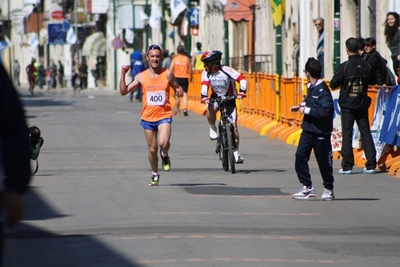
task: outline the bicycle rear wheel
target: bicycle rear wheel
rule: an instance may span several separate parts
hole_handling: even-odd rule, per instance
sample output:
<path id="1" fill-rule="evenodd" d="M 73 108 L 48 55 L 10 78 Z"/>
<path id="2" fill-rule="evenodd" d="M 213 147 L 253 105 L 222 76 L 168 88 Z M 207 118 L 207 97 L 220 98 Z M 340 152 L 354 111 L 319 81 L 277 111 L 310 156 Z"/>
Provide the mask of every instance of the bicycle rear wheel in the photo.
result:
<path id="1" fill-rule="evenodd" d="M 228 121 L 225 126 L 226 130 L 226 134 L 228 142 L 228 158 L 230 163 L 231 171 L 232 174 L 236 173 L 235 168 L 235 158 L 233 152 L 234 145 L 233 140 L 233 133 L 231 127 L 231 125 Z"/>

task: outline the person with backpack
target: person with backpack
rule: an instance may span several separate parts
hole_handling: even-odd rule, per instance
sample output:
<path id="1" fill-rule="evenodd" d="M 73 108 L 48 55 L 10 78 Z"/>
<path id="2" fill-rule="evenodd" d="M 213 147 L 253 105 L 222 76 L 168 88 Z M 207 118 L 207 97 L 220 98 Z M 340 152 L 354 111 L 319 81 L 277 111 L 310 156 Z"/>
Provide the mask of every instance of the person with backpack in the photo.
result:
<path id="1" fill-rule="evenodd" d="M 352 37 L 346 40 L 346 49 L 349 59 L 341 64 L 330 82 L 330 87 L 333 89 L 340 87 L 339 102 L 341 113 L 342 141 L 342 146 L 341 150 L 342 158 L 341 168 L 339 174 L 353 174 L 354 158 L 352 144 L 353 128 L 354 122 L 356 122 L 360 132 L 365 154 L 367 159 L 363 173 L 372 174 L 376 173 L 376 152 L 374 143 L 371 135 L 368 114 L 368 109 L 371 103 L 371 98 L 367 95 L 368 85 L 376 85 L 376 75 L 369 63 L 364 60 L 358 53 L 359 43 L 356 38 Z"/>

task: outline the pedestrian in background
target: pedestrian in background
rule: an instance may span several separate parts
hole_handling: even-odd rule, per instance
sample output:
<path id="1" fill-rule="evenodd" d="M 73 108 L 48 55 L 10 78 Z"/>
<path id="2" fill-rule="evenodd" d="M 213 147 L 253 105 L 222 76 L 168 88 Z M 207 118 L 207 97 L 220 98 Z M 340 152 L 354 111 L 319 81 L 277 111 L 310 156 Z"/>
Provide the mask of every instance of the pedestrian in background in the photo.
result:
<path id="1" fill-rule="evenodd" d="M 1 187 L 0 198 L 1 211 L 0 218 L 0 266 L 3 262 L 4 242 L 4 229 L 13 227 L 22 218 L 23 210 L 23 204 L 22 195 L 26 192 L 31 176 L 30 160 L 31 152 L 29 133 L 23 109 L 17 93 L 3 65 L 0 65 L 0 159 Z"/>
<path id="2" fill-rule="evenodd" d="M 400 68 L 400 36 L 400 17 L 398 13 L 396 12 L 388 12 L 387 14 L 387 18 L 385 24 L 384 34 L 386 39 L 386 43 L 391 52 L 391 55 L 393 70 L 397 75 L 397 73 L 398 68 Z"/>
<path id="3" fill-rule="evenodd" d="M 386 65 L 387 61 L 380 54 L 376 49 L 376 41 L 374 38 L 370 37 L 365 39 L 365 49 L 364 47 L 365 52 L 363 56 L 366 61 L 370 64 L 371 68 L 375 71 L 377 80 L 376 84 L 382 86 L 380 85 L 386 84 L 387 70 Z"/>
<path id="4" fill-rule="evenodd" d="M 358 53 L 360 56 L 364 58 L 365 56 L 365 48 L 366 44 L 365 43 L 365 39 L 361 37 L 359 37 L 358 40 L 359 44 Z"/>
<path id="5" fill-rule="evenodd" d="M 56 88 L 57 82 L 56 78 L 57 76 L 57 66 L 55 64 L 53 59 L 51 59 L 50 62 L 50 64 L 47 69 L 48 74 L 49 78 L 49 84 L 50 88 Z"/>
<path id="6" fill-rule="evenodd" d="M 32 57 L 31 63 L 26 67 L 26 71 L 28 78 L 29 87 L 29 91 L 32 95 L 33 93 L 34 88 L 36 81 L 36 69 L 35 64 L 36 60 L 33 58 Z"/>
<path id="7" fill-rule="evenodd" d="M 293 45 L 292 60 L 292 72 L 294 77 L 298 77 L 299 75 L 299 69 L 300 53 L 299 40 L 299 36 L 296 32 L 294 35 L 293 33 L 293 41 L 294 47 Z"/>
<path id="8" fill-rule="evenodd" d="M 18 86 L 20 86 L 20 65 L 17 59 L 16 61 L 15 59 L 14 63 L 13 72 L 13 76 L 14 84 Z"/>
<path id="9" fill-rule="evenodd" d="M 132 80 L 133 82 L 134 77 L 139 73 L 145 70 L 144 64 L 142 59 L 143 57 L 141 52 L 139 51 L 134 51 L 131 58 L 131 64 L 130 64 Z M 142 102 L 142 90 L 140 84 L 136 90 L 137 92 L 135 98 L 137 100 L 140 102 Z M 129 93 L 129 96 L 130 102 L 133 102 L 133 91 Z"/>
<path id="10" fill-rule="evenodd" d="M 61 61 L 59 59 L 58 64 L 58 78 L 60 87 L 63 88 L 64 86 L 64 67 Z"/>
<path id="11" fill-rule="evenodd" d="M 306 77 L 309 82 L 307 85 L 308 89 L 306 98 L 300 105 L 291 107 L 291 112 L 293 113 L 298 111 L 304 115 L 301 127 L 302 131 L 295 156 L 295 169 L 299 180 L 302 185 L 300 191 L 292 196 L 295 199 L 314 199 L 316 197 L 311 178 L 308 162 L 310 158 L 311 151 L 313 150 L 316 158 L 323 181 L 324 191 L 321 197 L 322 200 L 333 200 L 335 197 L 333 187 L 334 179 L 333 175 L 332 156 L 331 135 L 333 128 L 333 119 L 334 111 L 332 95 L 326 83 L 320 79 L 321 69 L 321 65 L 319 61 L 314 58 L 309 58 L 305 66 L 305 73 Z"/>
<path id="12" fill-rule="evenodd" d="M 186 52 L 183 46 L 179 45 L 177 48 L 177 55 L 172 59 L 170 67 L 170 71 L 173 73 L 184 92 L 183 99 L 183 112 L 184 116 L 188 116 L 187 106 L 188 102 L 187 91 L 188 93 L 189 78 L 191 82 L 193 81 L 192 72 L 192 68 L 191 63 L 189 58 L 186 54 Z M 175 96 L 175 106 L 176 110 L 175 115 L 180 116 L 180 98 L 177 96 Z"/>
<path id="13" fill-rule="evenodd" d="M 162 67 L 168 69 L 169 69 L 171 62 L 171 57 L 169 55 L 169 51 L 167 50 L 163 50 L 163 54 Z"/>
<path id="14" fill-rule="evenodd" d="M 35 76 L 36 80 L 35 81 L 35 85 L 37 85 L 39 81 L 38 82 L 39 73 L 40 61 L 43 60 L 39 58 L 39 61 L 35 60 L 34 65 L 36 69 L 35 72 Z"/>
<path id="15" fill-rule="evenodd" d="M 40 59 L 39 67 L 38 72 L 38 81 L 40 89 L 43 89 L 44 84 L 45 86 L 46 80 L 46 68 L 45 70 L 43 59 Z"/>
<path id="16" fill-rule="evenodd" d="M 143 128 L 148 147 L 148 157 L 152 171 L 150 186 L 159 185 L 160 176 L 158 172 L 158 145 L 160 148 L 160 153 L 162 164 L 164 171 L 170 171 L 171 163 L 168 153 L 170 146 L 172 115 L 172 109 L 169 101 L 170 87 L 174 90 L 176 95 L 179 97 L 183 96 L 183 91 L 172 72 L 161 67 L 162 53 L 160 46 L 156 45 L 150 45 L 147 51 L 147 60 L 149 63 L 149 69 L 139 73 L 135 76 L 133 81 L 126 85 L 125 77 L 129 70 L 130 66 L 126 65 L 121 66 L 121 74 L 119 84 L 120 92 L 123 96 L 135 90 L 141 85 L 143 92 L 143 103 L 141 117 L 141 124 Z"/>
<path id="17" fill-rule="evenodd" d="M 359 43 L 356 38 L 350 38 L 346 40 L 346 51 L 348 55 L 348 61 L 342 62 L 330 83 L 332 89 L 340 87 L 339 102 L 341 113 L 342 141 L 342 147 L 341 151 L 342 157 L 341 169 L 339 170 L 339 174 L 353 174 L 354 159 L 352 143 L 353 129 L 354 122 L 356 122 L 360 132 L 365 154 L 367 160 L 363 169 L 363 173 L 372 174 L 376 173 L 376 152 L 374 143 L 371 135 L 368 114 L 368 109 L 371 103 L 371 98 L 367 95 L 368 85 L 376 85 L 376 75 L 369 64 L 358 53 Z"/>
<path id="18" fill-rule="evenodd" d="M 204 65 L 202 61 L 201 60 L 202 54 L 203 56 L 202 46 L 201 42 L 197 42 L 196 45 L 197 51 L 194 51 L 192 54 L 191 64 L 192 64 L 194 70 L 204 70 Z"/>
<path id="19" fill-rule="evenodd" d="M 315 26 L 318 32 L 317 54 L 318 61 L 321 63 L 321 78 L 324 78 L 324 19 L 321 17 L 319 17 L 314 20 Z"/>
<path id="20" fill-rule="evenodd" d="M 83 60 L 81 65 L 79 67 L 79 72 L 80 86 L 81 90 L 87 88 L 87 81 L 88 71 L 88 67 L 85 60 Z"/>

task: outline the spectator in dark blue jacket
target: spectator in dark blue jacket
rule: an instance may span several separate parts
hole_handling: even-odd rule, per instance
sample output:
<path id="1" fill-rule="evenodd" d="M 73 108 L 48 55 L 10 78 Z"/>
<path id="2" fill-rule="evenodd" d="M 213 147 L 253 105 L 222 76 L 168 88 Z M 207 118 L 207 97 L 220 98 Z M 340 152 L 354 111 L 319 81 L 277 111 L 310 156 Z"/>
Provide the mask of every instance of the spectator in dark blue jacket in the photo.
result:
<path id="1" fill-rule="evenodd" d="M 132 53 L 131 58 L 131 64 L 130 64 L 132 80 L 133 80 L 136 75 L 141 72 L 145 70 L 145 67 L 142 59 L 143 59 L 142 53 L 140 51 L 136 51 Z M 142 91 L 140 85 L 137 90 L 136 89 L 137 93 L 135 97 L 140 103 L 142 99 Z M 132 103 L 133 99 L 133 92 L 129 93 L 129 98 Z"/>
<path id="2" fill-rule="evenodd" d="M 292 196 L 295 199 L 315 199 L 316 195 L 313 187 L 310 173 L 308 163 L 312 149 L 313 149 L 323 181 L 324 191 L 321 197 L 322 200 L 334 200 L 334 194 L 333 187 L 334 180 L 332 162 L 332 156 L 331 135 L 333 128 L 333 119 L 334 109 L 332 96 L 328 87 L 325 82 L 321 80 L 321 64 L 316 58 L 309 58 L 305 66 L 305 75 L 309 82 L 308 87 L 307 97 L 300 105 L 291 107 L 291 112 L 293 113 L 298 111 L 304 115 L 302 123 L 302 131 L 296 153 L 295 165 L 295 169 L 299 180 L 302 185 L 300 191 Z"/>

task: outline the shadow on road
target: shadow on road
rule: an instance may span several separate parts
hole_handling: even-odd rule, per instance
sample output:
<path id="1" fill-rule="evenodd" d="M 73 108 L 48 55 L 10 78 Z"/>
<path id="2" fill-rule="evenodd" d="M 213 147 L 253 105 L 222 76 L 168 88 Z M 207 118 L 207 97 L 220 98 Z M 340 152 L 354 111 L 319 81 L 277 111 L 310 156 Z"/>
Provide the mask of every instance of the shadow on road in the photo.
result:
<path id="1" fill-rule="evenodd" d="M 93 234 L 79 234 L 77 230 L 68 230 L 68 234 L 64 233 L 52 233 L 24 222 L 31 221 L 47 220 L 67 216 L 59 213 L 37 193 L 38 188 L 31 187 L 24 199 L 25 214 L 23 222 L 21 223 L 12 231 L 5 234 L 4 266 L 12 267 L 27 266 L 39 266 L 43 267 L 52 266 L 72 266 L 76 267 L 99 266 L 115 266 L 138 267 L 144 267 L 135 263 L 123 256 L 119 254 L 105 244 L 96 239 L 95 230 L 93 230 Z"/>

